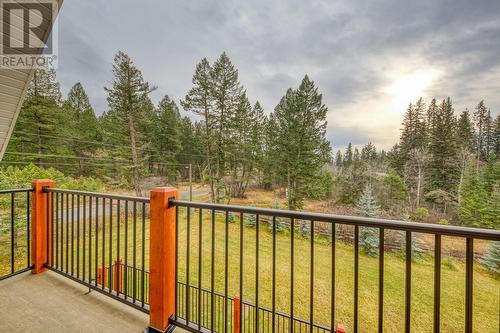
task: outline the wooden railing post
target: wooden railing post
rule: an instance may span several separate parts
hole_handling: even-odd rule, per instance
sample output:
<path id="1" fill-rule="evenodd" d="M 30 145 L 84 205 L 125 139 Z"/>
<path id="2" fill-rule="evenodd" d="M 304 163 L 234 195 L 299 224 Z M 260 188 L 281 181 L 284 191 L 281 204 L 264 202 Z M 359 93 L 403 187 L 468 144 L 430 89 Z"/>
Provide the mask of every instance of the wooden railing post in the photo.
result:
<path id="1" fill-rule="evenodd" d="M 346 333 L 346 331 L 344 325 L 339 323 L 339 324 L 336 325 L 335 332 L 338 333 Z"/>
<path id="2" fill-rule="evenodd" d="M 234 298 L 234 313 L 233 322 L 234 324 L 233 329 L 233 333 L 240 333 L 241 331 L 241 302 L 240 297 L 237 293 Z"/>
<path id="3" fill-rule="evenodd" d="M 32 182 L 33 189 L 32 198 L 32 236 L 32 261 L 33 265 L 32 272 L 34 274 L 40 273 L 46 270 L 45 264 L 49 263 L 52 246 L 52 230 L 51 232 L 52 224 L 51 222 L 52 214 L 51 194 L 43 192 L 43 187 L 54 187 L 54 180 L 36 180 Z"/>
<path id="4" fill-rule="evenodd" d="M 104 271 L 102 267 L 98 267 L 98 273 L 97 280 L 97 284 L 102 286 L 104 288 L 108 287 L 107 283 L 108 267 L 104 267 Z"/>
<path id="5" fill-rule="evenodd" d="M 169 323 L 169 318 L 175 315 L 175 295 L 176 283 L 175 279 L 176 267 L 176 207 L 169 207 L 169 199 L 173 198 L 178 199 L 178 190 L 170 187 L 153 188 L 150 192 L 150 285 L 149 291 L 150 295 L 150 331 L 157 332 L 163 332 L 167 330 Z"/>
<path id="6" fill-rule="evenodd" d="M 114 261 L 113 274 L 114 279 L 113 282 L 113 289 L 119 293 L 123 292 L 122 291 L 123 273 L 122 259 L 118 259 Z"/>

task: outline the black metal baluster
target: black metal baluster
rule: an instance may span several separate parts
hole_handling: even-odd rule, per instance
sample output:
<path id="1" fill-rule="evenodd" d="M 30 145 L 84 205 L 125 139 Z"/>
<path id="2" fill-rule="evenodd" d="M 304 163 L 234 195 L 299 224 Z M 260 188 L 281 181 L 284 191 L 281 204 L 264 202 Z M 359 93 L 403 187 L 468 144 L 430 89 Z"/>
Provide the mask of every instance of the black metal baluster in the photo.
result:
<path id="1" fill-rule="evenodd" d="M 80 195 L 77 195 L 77 255 L 77 277 L 80 277 Z"/>
<path id="2" fill-rule="evenodd" d="M 109 292 L 112 293 L 112 287 L 114 282 L 113 277 L 113 264 L 112 257 L 113 239 L 112 235 L 113 225 L 113 216 L 112 212 L 113 206 L 113 201 L 111 198 L 109 201 L 109 248 L 108 269 L 108 284 Z"/>
<path id="3" fill-rule="evenodd" d="M 75 195 L 71 194 L 71 276 L 74 276 L 74 230 L 74 196 Z"/>
<path id="4" fill-rule="evenodd" d="M 384 245 L 385 240 L 384 233 L 384 228 L 380 228 L 379 231 L 379 284 L 378 307 L 378 332 L 381 333 L 383 332 L 383 316 L 384 282 Z"/>
<path id="5" fill-rule="evenodd" d="M 211 332 L 215 331 L 214 330 L 214 315 L 215 311 L 214 296 L 214 280 L 215 258 L 215 212 L 212 208 L 211 215 L 211 229 L 212 227 L 211 234 L 211 291 L 210 289 L 211 297 Z"/>
<path id="6" fill-rule="evenodd" d="M 117 283 L 116 290 L 116 295 L 118 296 L 121 291 L 120 284 L 121 286 L 123 276 L 122 275 L 123 269 L 121 268 L 122 262 L 120 256 L 120 234 L 121 212 L 121 202 L 119 199 L 117 202 L 117 245 L 116 249 L 117 253 L 116 258 L 116 263 L 118 267 L 116 271 L 118 276 L 115 279 Z"/>
<path id="7" fill-rule="evenodd" d="M 335 258 L 336 252 L 336 224 L 332 222 L 332 232 L 331 230 L 332 235 L 331 236 L 332 238 L 331 243 L 332 241 L 331 248 L 331 316 L 330 320 L 331 326 L 330 332 L 333 333 L 335 332 L 335 262 L 336 256 Z"/>
<path id="8" fill-rule="evenodd" d="M 199 212 L 199 223 L 198 254 L 198 308 L 198 328 L 200 331 L 201 327 L 201 313 L 202 311 L 201 306 L 202 276 L 202 210 L 200 207 Z"/>
<path id="9" fill-rule="evenodd" d="M 102 288 L 100 289 L 105 289 L 105 285 L 106 271 L 105 262 L 106 258 L 105 254 L 106 250 L 106 232 L 105 234 L 106 228 L 106 199 L 102 197 L 102 210 L 101 208 L 102 214 L 102 239 L 101 244 L 102 248 L 101 267 L 102 271 L 101 272 L 101 279 L 102 285 L 101 283 Z"/>
<path id="10" fill-rule="evenodd" d="M 406 259 L 405 265 L 406 263 L 405 284 L 405 333 L 409 333 L 411 329 L 411 271 L 412 249 L 412 234 L 410 231 L 406 231 Z"/>
<path id="11" fill-rule="evenodd" d="M 30 235 L 30 192 L 26 192 L 27 210 L 26 209 L 27 223 L 27 267 L 31 267 L 31 255 L 30 248 L 31 244 Z M 53 246 L 51 248 L 52 252 L 52 256 L 51 265 L 53 261 Z M 53 223 L 53 218 L 51 219 L 52 223 Z M 52 210 L 52 215 L 53 213 L 53 208 Z"/>
<path id="12" fill-rule="evenodd" d="M 59 266 L 59 195 L 60 194 L 56 193 L 56 210 L 55 215 L 56 219 L 55 223 L 56 231 L 55 235 L 56 237 L 55 243 L 56 249 L 55 247 L 56 263 L 56 267 L 57 269 L 61 268 Z"/>
<path id="13" fill-rule="evenodd" d="M 179 268 L 178 261 L 178 255 L 179 231 L 178 227 L 179 213 L 179 208 L 177 205 L 175 208 L 175 262 L 176 266 L 175 275 L 175 311 L 174 315 L 176 322 L 178 318 L 180 313 L 179 311 L 180 305 L 180 300 L 183 298 L 179 298 L 180 284 L 179 286 L 178 277 L 178 272 Z"/>
<path id="14" fill-rule="evenodd" d="M 137 293 L 137 262 L 136 258 L 137 256 L 136 245 L 137 237 L 136 233 L 137 225 L 136 221 L 137 219 L 137 204 L 134 200 L 133 205 L 133 301 L 135 304 Z"/>
<path id="15" fill-rule="evenodd" d="M 65 218 L 64 203 L 64 199 L 65 195 L 62 193 L 60 194 L 61 210 L 60 224 L 61 232 L 61 237 L 60 244 L 61 250 L 60 248 L 61 256 L 60 254 L 61 260 L 61 264 L 60 271 L 64 271 L 65 260 L 64 255 L 64 245 L 65 247 L 64 240 L 65 233 L 64 229 L 65 225 L 64 220 L 65 222 L 64 216 Z"/>
<path id="16" fill-rule="evenodd" d="M 145 268 L 146 270 L 145 263 L 145 249 L 146 245 L 145 236 L 146 232 L 145 221 L 145 214 L 146 208 L 145 203 L 142 203 L 142 248 L 141 246 L 142 254 L 142 260 L 141 267 L 142 265 L 141 278 L 141 301 L 142 307 L 144 307 L 145 297 L 144 298 L 145 288 Z"/>
<path id="17" fill-rule="evenodd" d="M 359 276 L 359 227 L 357 224 L 355 227 L 355 234 L 354 247 L 355 245 L 354 252 L 354 321 L 353 325 L 354 329 L 354 332 L 357 333 L 358 329 L 358 290 L 359 280 L 358 282 Z"/>
<path id="18" fill-rule="evenodd" d="M 310 251 L 311 255 L 310 270 L 310 332 L 312 332 L 314 323 L 314 235 L 315 231 L 314 222 L 312 219 L 310 222 L 311 228 L 311 232 Z"/>
<path id="19" fill-rule="evenodd" d="M 276 290 L 275 286 L 276 282 L 276 216 L 273 216 L 272 221 L 272 234 L 273 232 L 272 239 L 272 327 L 271 329 L 272 333 L 275 333 L 275 321 L 276 303 L 275 296 Z"/>
<path id="20" fill-rule="evenodd" d="M 98 241 L 99 237 L 98 238 L 99 232 L 99 197 L 96 197 L 96 205 L 95 220 L 96 228 L 95 253 L 95 279 L 96 279 L 95 284 L 97 287 L 98 270 L 98 259 L 99 245 Z"/>
<path id="21" fill-rule="evenodd" d="M 15 216 L 14 208 L 15 202 L 15 195 L 13 191 L 11 194 L 10 206 L 11 206 L 10 212 L 11 232 L 11 273 L 14 273 L 15 267 L 14 269 L 15 263 L 15 222 L 14 224 Z"/>
<path id="22" fill-rule="evenodd" d="M 50 261 L 50 249 L 51 245 L 50 240 L 50 229 L 51 231 L 49 208 L 50 210 L 49 204 L 50 202 L 49 193 L 46 192 L 47 201 L 46 204 L 46 245 L 47 243 L 46 252 L 46 260 L 45 265 L 48 266 Z"/>
<path id="23" fill-rule="evenodd" d="M 66 194 L 66 245 L 66 257 L 65 255 L 66 262 L 66 267 L 65 271 L 68 275 L 69 267 L 69 228 L 70 230 L 69 221 L 69 194 Z"/>
<path id="24" fill-rule="evenodd" d="M 82 196 L 83 216 L 83 234 L 82 255 L 82 279 L 85 280 L 86 272 L 86 196 L 84 195 Z"/>
<path id="25" fill-rule="evenodd" d="M 290 228 L 291 232 L 291 249 L 290 253 L 291 257 L 291 261 L 290 282 L 291 280 L 290 287 L 290 314 L 289 333 L 293 333 L 293 328 L 294 306 L 294 253 L 294 240 L 295 222 L 294 218 L 291 218 L 291 224 Z"/>
<path id="26" fill-rule="evenodd" d="M 124 245 L 124 256 L 126 272 L 125 276 L 124 287 L 124 297 L 125 299 L 129 296 L 129 292 L 128 285 L 129 277 L 128 270 L 129 272 L 128 265 L 128 219 L 129 215 L 128 200 L 126 200 L 125 203 L 125 233 L 124 238 L 125 236 Z"/>
<path id="27" fill-rule="evenodd" d="M 228 332 L 227 326 L 228 322 L 228 252 L 229 248 L 228 245 L 229 227 L 228 216 L 229 212 L 227 211 L 226 210 L 225 219 L 225 271 L 224 275 L 225 279 L 224 286 L 224 294 L 225 298 L 224 309 L 224 333 Z"/>
<path id="28" fill-rule="evenodd" d="M 435 236 L 435 248 L 434 271 L 434 310 L 433 333 L 439 333 L 440 329 L 440 297 L 441 275 L 441 235 L 437 234 Z"/>
<path id="29" fill-rule="evenodd" d="M 88 277 L 89 283 L 92 283 L 92 196 L 89 196 L 89 239 L 88 266 Z"/>
<path id="30" fill-rule="evenodd" d="M 187 240 L 186 242 L 187 246 L 186 251 L 186 322 L 189 326 L 191 312 L 190 311 L 190 256 L 190 236 L 191 232 L 190 227 L 190 209 L 191 208 L 187 207 L 187 219 L 186 224 L 187 222 L 186 236 Z"/>
<path id="31" fill-rule="evenodd" d="M 255 292 L 255 306 L 256 310 L 255 323 L 255 333 L 258 333 L 259 325 L 259 225 L 259 221 L 260 217 L 257 213 L 256 218 L 256 271 Z"/>
<path id="32" fill-rule="evenodd" d="M 473 329 L 473 266 L 474 262 L 473 243 L 473 238 L 468 237 L 466 240 L 466 290 L 465 294 L 466 298 L 465 303 L 465 333 L 472 333 Z"/>
<path id="33" fill-rule="evenodd" d="M 240 306 L 239 317 L 240 327 L 243 327 L 244 323 L 243 322 L 243 314 L 242 310 L 243 300 L 243 247 L 244 243 L 243 238 L 243 227 L 244 229 L 243 222 L 244 217 L 243 213 L 240 213 L 240 266 L 239 273 L 240 271 L 239 282 Z"/>

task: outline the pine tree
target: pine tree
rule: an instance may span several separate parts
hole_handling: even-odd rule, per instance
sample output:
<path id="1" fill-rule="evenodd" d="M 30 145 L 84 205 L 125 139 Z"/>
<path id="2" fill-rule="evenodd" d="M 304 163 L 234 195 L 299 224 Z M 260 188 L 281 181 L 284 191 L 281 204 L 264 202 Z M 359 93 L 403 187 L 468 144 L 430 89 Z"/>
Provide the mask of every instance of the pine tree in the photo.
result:
<path id="1" fill-rule="evenodd" d="M 371 185 L 367 184 L 361 196 L 356 205 L 360 214 L 365 217 L 373 218 L 377 216 L 380 207 L 376 202 L 374 197 L 373 197 Z M 374 228 L 360 227 L 360 239 L 361 243 L 364 247 L 365 253 L 370 256 L 375 256 L 378 254 L 379 246 L 379 242 L 378 229 Z"/>
<path id="2" fill-rule="evenodd" d="M 343 164 L 342 155 L 341 151 L 339 149 L 336 154 L 335 161 L 335 165 L 339 168 L 341 168 Z"/>
<path id="3" fill-rule="evenodd" d="M 273 134 L 272 141 L 276 152 L 275 161 L 281 183 L 286 185 L 288 189 L 288 206 L 290 210 L 301 209 L 309 184 L 318 180 L 318 176 L 322 167 L 331 160 L 331 148 L 329 143 L 326 139 L 326 114 L 328 109 L 322 102 L 322 98 L 314 84 L 306 75 L 297 90 L 289 89 L 275 109 L 270 118 Z"/>
<path id="4" fill-rule="evenodd" d="M 405 164 L 405 170 L 404 174 L 405 178 L 405 182 L 407 182 L 410 189 L 410 195 L 416 199 L 414 199 L 415 207 L 419 207 L 423 191 L 423 187 L 425 178 L 425 171 L 427 167 L 429 159 L 429 155 L 427 149 L 423 148 L 413 148 L 407 156 L 407 160 Z"/>
<path id="5" fill-rule="evenodd" d="M 271 232 L 276 231 L 276 233 L 282 233 L 287 230 L 286 229 L 286 224 L 282 217 L 276 217 L 272 220 L 271 220 L 268 227 Z M 280 205 L 278 201 L 279 200 L 275 200 L 273 207 L 273 209 L 280 209 Z"/>
<path id="6" fill-rule="evenodd" d="M 351 166 L 353 161 L 353 157 L 352 144 L 349 142 L 348 146 L 347 146 L 345 154 L 343 159 L 343 163 L 344 167 L 348 167 Z"/>
<path id="7" fill-rule="evenodd" d="M 370 142 L 364 146 L 363 147 L 361 151 L 361 159 L 363 162 L 372 163 L 377 159 L 377 154 L 376 147 Z"/>
<path id="8" fill-rule="evenodd" d="M 204 153 L 205 149 L 204 138 L 204 133 L 205 129 L 203 121 L 192 123 L 191 119 L 187 116 L 180 119 L 180 137 L 181 149 L 176 158 L 179 163 L 184 165 L 191 164 L 197 167 L 194 174 L 197 174 L 201 181 L 200 167 L 205 161 Z"/>
<path id="9" fill-rule="evenodd" d="M 213 202 L 218 200 L 216 196 L 216 176 L 213 155 L 215 151 L 214 138 L 215 140 L 216 122 L 215 115 L 213 109 L 213 104 L 212 90 L 213 82 L 211 76 L 212 68 L 205 57 L 197 65 L 192 80 L 193 87 L 189 91 L 181 103 L 182 107 L 186 110 L 201 116 L 203 120 L 203 140 L 205 157 L 207 162 L 207 170 L 211 193 L 210 198 Z"/>
<path id="10" fill-rule="evenodd" d="M 485 256 L 484 258 L 479 260 L 480 262 L 481 263 L 487 267 L 487 269 L 495 273 L 500 274 L 500 241 L 492 241 L 489 246 Z"/>
<path id="11" fill-rule="evenodd" d="M 246 226 L 247 226 L 251 228 L 255 228 L 257 223 L 256 217 L 257 216 L 253 214 L 249 214 L 247 215 L 246 224 L 245 222 Z M 256 206 L 252 204 L 251 207 L 255 207 Z"/>
<path id="12" fill-rule="evenodd" d="M 360 153 L 357 147 L 355 147 L 353 157 L 353 166 L 356 168 L 360 166 L 361 158 Z"/>
<path id="13" fill-rule="evenodd" d="M 224 51 L 214 64 L 210 72 L 211 88 L 211 96 L 213 103 L 213 116 L 214 133 L 213 137 L 215 145 L 213 156 L 215 167 L 216 201 L 220 200 L 222 190 L 224 185 L 223 178 L 226 173 L 228 144 L 230 139 L 231 131 L 233 124 L 231 123 L 235 116 L 238 104 L 243 93 L 243 89 L 238 79 L 238 72 Z"/>
<path id="14" fill-rule="evenodd" d="M 258 102 L 252 107 L 245 93 L 242 93 L 239 98 L 238 104 L 235 109 L 233 118 L 228 123 L 229 127 L 229 135 L 227 141 L 227 149 L 226 149 L 229 173 L 228 189 L 231 197 L 243 198 L 249 183 L 254 174 L 256 169 L 262 161 L 263 142 L 263 137 L 265 118 L 263 110 L 261 106 Z"/>
<path id="15" fill-rule="evenodd" d="M 426 122 L 427 132 L 430 133 L 433 131 L 435 123 L 436 116 L 438 112 L 438 108 L 437 103 L 435 98 L 433 99 L 432 99 L 427 110 L 426 117 Z"/>
<path id="16" fill-rule="evenodd" d="M 65 104 L 71 116 L 72 126 L 72 133 L 71 137 L 75 140 L 72 144 L 75 156 L 81 158 L 78 160 L 79 168 L 78 175 L 89 175 L 93 172 L 94 168 L 85 167 L 85 158 L 95 155 L 96 151 L 101 147 L 100 143 L 102 136 L 100 126 L 85 90 L 79 81 L 69 91 L 67 100 Z"/>
<path id="17" fill-rule="evenodd" d="M 487 211 L 487 193 L 482 182 L 481 176 L 477 171 L 473 163 L 468 163 L 464 176 L 464 180 L 460 190 L 460 195 L 461 199 L 458 211 L 459 218 L 462 225 L 474 227 L 479 227 L 483 225 L 485 215 Z"/>
<path id="18" fill-rule="evenodd" d="M 34 70 L 33 76 L 29 86 L 26 93 L 28 97 L 45 97 L 53 100 L 56 104 L 61 105 L 62 97 L 60 88 L 60 84 L 57 80 L 56 76 L 56 72 L 54 68 L 46 66 L 40 66 Z"/>
<path id="19" fill-rule="evenodd" d="M 151 125 L 151 118 L 154 113 L 154 109 L 148 95 L 154 88 L 148 82 L 144 80 L 141 72 L 133 63 L 129 56 L 120 51 L 116 55 L 114 59 L 113 70 L 113 79 L 110 86 L 104 88 L 108 95 L 107 99 L 110 111 L 106 114 L 106 133 L 110 142 L 129 145 L 130 149 L 128 152 L 124 152 L 132 162 L 132 184 L 137 195 L 141 195 L 140 179 L 141 157 L 140 150 L 141 144 L 147 144 L 143 134 L 148 132 L 147 127 Z"/>
<path id="20" fill-rule="evenodd" d="M 181 150 L 181 122 L 179 110 L 175 102 L 167 95 L 165 95 L 156 108 L 156 118 L 153 126 L 154 130 L 153 143 L 157 155 L 155 156 L 154 160 L 164 164 L 157 165 L 163 171 L 160 173 L 166 175 L 168 180 L 174 180 L 177 172 L 177 156 Z"/>
<path id="21" fill-rule="evenodd" d="M 430 154 L 429 165 L 427 169 L 427 191 L 442 190 L 453 195 L 457 193 L 457 189 L 460 175 L 459 149 L 456 132 L 456 120 L 454 116 L 451 100 L 443 100 L 435 117 L 435 122 L 433 130 L 430 134 L 429 151 Z"/>
<path id="22" fill-rule="evenodd" d="M 409 104 L 402 123 L 403 127 L 400 139 L 400 151 L 403 160 L 407 160 L 410 152 L 416 149 L 419 150 L 424 148 L 426 144 L 426 128 L 424 116 L 425 103 L 421 97 L 415 105 Z"/>
<path id="23" fill-rule="evenodd" d="M 484 155 L 486 160 L 488 160 L 494 154 L 495 144 L 495 139 L 494 141 L 495 133 L 495 125 L 491 115 L 491 111 L 488 109 L 485 120 L 483 133 L 484 133 L 483 139 L 484 147 Z"/>
<path id="24" fill-rule="evenodd" d="M 54 69 L 42 66 L 36 69 L 33 77 L 28 88 L 26 96 L 16 123 L 12 137 L 9 143 L 4 161 L 20 161 L 28 163 L 32 162 L 42 167 L 45 163 L 62 162 L 58 156 L 72 155 L 72 151 L 66 142 L 58 137 L 66 137 L 72 134 L 69 124 L 71 123 L 70 115 L 62 110 L 60 105 L 61 99 L 61 95 L 59 86 Z M 60 169 L 64 171 L 75 171 L 61 165 Z"/>
<path id="25" fill-rule="evenodd" d="M 486 152 L 485 145 L 486 147 L 485 138 L 485 132 L 487 119 L 487 109 L 485 105 L 484 106 L 484 101 L 480 101 L 480 102 L 477 106 L 473 116 L 474 124 L 476 128 L 477 136 L 476 152 L 477 162 L 477 169 L 479 166 L 479 161 L 486 161 Z"/>
<path id="26" fill-rule="evenodd" d="M 463 151 L 473 152 L 475 147 L 475 135 L 473 126 L 468 109 L 460 114 L 457 125 L 457 133 L 460 146 Z"/>
<path id="27" fill-rule="evenodd" d="M 474 153 L 475 149 L 475 145 L 476 141 L 474 129 L 468 110 L 466 110 L 460 114 L 457 125 L 457 133 L 458 141 L 460 148 L 460 178 L 458 194 L 458 203 L 460 204 L 461 199 L 460 190 L 462 184 L 465 171 L 470 155 Z"/>
<path id="28" fill-rule="evenodd" d="M 495 150 L 495 156 L 497 159 L 500 158 L 500 116 L 499 114 L 496 118 L 495 122 L 494 131 L 494 139 L 495 147 L 494 152 Z"/>
<path id="29" fill-rule="evenodd" d="M 309 221 L 301 220 L 300 220 L 298 228 L 299 235 L 304 238 L 309 238 L 310 234 L 311 234 L 311 225 Z"/>

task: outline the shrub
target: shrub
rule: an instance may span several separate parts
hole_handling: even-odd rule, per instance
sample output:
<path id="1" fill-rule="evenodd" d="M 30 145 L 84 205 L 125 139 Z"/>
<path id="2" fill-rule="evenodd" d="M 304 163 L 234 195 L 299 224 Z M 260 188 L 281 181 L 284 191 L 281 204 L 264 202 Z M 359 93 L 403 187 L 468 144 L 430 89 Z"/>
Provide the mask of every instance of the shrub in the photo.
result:
<path id="1" fill-rule="evenodd" d="M 231 212 L 229 212 L 228 215 L 228 222 L 232 224 L 236 222 L 235 215 L 235 213 Z"/>
<path id="2" fill-rule="evenodd" d="M 379 252 L 379 230 L 376 228 L 360 227 L 360 241 L 363 246 L 365 253 L 369 256 L 376 256 Z"/>
<path id="3" fill-rule="evenodd" d="M 420 207 L 416 209 L 415 209 L 414 213 L 411 217 L 412 220 L 414 221 L 421 222 L 425 220 L 429 215 L 428 209 L 424 207 Z"/>
<path id="4" fill-rule="evenodd" d="M 251 228 L 255 228 L 256 226 L 256 215 L 250 214 L 246 216 L 248 217 L 247 218 L 245 222 L 246 226 L 250 227 Z M 252 205 L 252 207 L 255 207 L 255 205 Z"/>
<path id="5" fill-rule="evenodd" d="M 481 263 L 486 266 L 487 269 L 498 274 L 500 274 L 500 242 L 495 242 L 495 241 L 490 244 L 490 245 L 488 249 L 484 258 L 479 260 Z"/>
<path id="6" fill-rule="evenodd" d="M 442 218 L 444 219 L 440 219 L 438 222 L 438 224 L 447 225 L 449 225 L 450 222 L 446 219 Z"/>
<path id="7" fill-rule="evenodd" d="M 282 217 L 276 217 L 275 220 L 275 227 L 276 233 L 280 233 L 285 231 L 286 229 L 286 225 Z M 275 209 L 279 209 L 280 207 L 279 202 L 276 200 L 273 207 Z M 272 233 L 273 231 L 273 221 L 271 220 L 269 224 L 269 229 Z"/>
<path id="8" fill-rule="evenodd" d="M 299 224 L 298 231 L 300 236 L 307 238 L 310 236 L 311 229 L 310 227 L 310 223 L 307 221 L 301 220 Z"/>
<path id="9" fill-rule="evenodd" d="M 357 204 L 357 207 L 360 214 L 366 217 L 375 217 L 378 213 L 379 207 L 372 193 L 372 187 L 368 184 L 365 188 L 362 195 Z M 375 256 L 378 254 L 379 242 L 378 229 L 362 227 L 360 230 L 360 240 L 366 254 L 370 256 Z"/>

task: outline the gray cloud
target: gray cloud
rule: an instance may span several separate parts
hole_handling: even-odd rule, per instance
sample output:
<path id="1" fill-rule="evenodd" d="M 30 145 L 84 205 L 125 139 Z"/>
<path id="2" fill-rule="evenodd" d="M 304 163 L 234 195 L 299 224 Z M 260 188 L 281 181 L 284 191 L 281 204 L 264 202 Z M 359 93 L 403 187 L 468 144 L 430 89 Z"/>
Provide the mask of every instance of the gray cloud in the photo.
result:
<path id="1" fill-rule="evenodd" d="M 78 80 L 84 84 L 98 113 L 105 111 L 107 107 L 103 88 L 111 78 L 111 62 L 117 50 L 128 52 L 148 80 L 160 88 L 152 95 L 156 103 L 165 93 L 177 100 L 182 98 L 190 87 L 195 64 L 205 56 L 211 61 L 226 50 L 239 70 L 241 80 L 253 100 L 260 100 L 268 112 L 272 110 L 288 87 L 296 87 L 306 72 L 317 84 L 330 110 L 328 137 L 340 148 L 350 141 L 357 143 L 371 141 L 386 148 L 398 139 L 388 127 L 398 130 L 402 111 L 388 117 L 387 126 L 375 127 L 370 119 L 353 125 L 335 122 L 364 113 L 376 115 L 373 106 L 380 105 L 384 108 L 384 88 L 392 82 L 387 73 L 398 69 L 402 75 L 415 69 L 438 68 L 441 74 L 425 91 L 425 98 L 450 96 L 454 99 L 456 111 L 473 106 L 483 98 L 496 115 L 500 107 L 500 79 L 500 2 L 496 0 L 396 1 L 330 1 L 326 0 L 294 1 L 165 1 L 95 0 L 95 1 L 65 1 L 60 16 L 59 50 L 59 77 L 65 92 Z"/>

